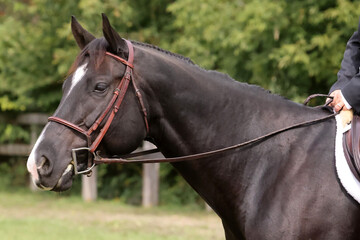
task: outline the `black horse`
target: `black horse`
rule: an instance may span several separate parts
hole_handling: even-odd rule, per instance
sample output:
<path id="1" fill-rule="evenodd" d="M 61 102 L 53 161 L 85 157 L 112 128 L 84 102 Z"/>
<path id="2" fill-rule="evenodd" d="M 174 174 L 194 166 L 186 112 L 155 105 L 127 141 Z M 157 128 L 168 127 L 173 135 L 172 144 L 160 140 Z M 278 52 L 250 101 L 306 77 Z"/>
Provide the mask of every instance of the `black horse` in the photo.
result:
<path id="1" fill-rule="evenodd" d="M 335 118 L 285 132 L 233 151 L 192 161 L 173 163 L 173 165 L 193 188 L 197 191 L 222 219 L 227 239 L 324 239 L 328 240 L 351 239 L 360 239 L 360 206 L 342 188 L 337 177 L 334 164 Z M 118 112 L 98 148 L 105 155 L 119 155 L 131 152 L 139 146 L 144 139 L 152 141 L 166 157 L 176 157 L 218 149 L 240 143 L 293 124 L 327 116 L 328 112 L 318 108 L 307 107 L 269 93 L 259 87 L 238 82 L 219 72 L 205 70 L 195 65 L 188 59 L 145 43 L 133 42 L 134 48 L 133 71 L 132 76 L 141 92 L 149 128 L 147 132 L 143 114 L 134 86 L 130 84 Z M 107 18 L 103 14 L 103 28 L 104 38 L 97 39 L 80 26 L 76 19 L 72 18 L 72 31 L 81 51 L 74 64 L 72 72 L 63 84 L 63 98 L 54 116 L 77 125 L 82 129 L 89 129 L 112 99 L 114 91 L 123 77 L 126 66 L 106 53 L 107 51 L 127 60 L 130 54 L 128 45 L 111 26 Z M 48 190 L 63 191 L 71 187 L 74 170 L 72 162 L 72 149 L 88 146 L 87 141 L 80 132 L 53 121 L 45 126 L 28 160 L 28 168 L 38 186 Z"/>

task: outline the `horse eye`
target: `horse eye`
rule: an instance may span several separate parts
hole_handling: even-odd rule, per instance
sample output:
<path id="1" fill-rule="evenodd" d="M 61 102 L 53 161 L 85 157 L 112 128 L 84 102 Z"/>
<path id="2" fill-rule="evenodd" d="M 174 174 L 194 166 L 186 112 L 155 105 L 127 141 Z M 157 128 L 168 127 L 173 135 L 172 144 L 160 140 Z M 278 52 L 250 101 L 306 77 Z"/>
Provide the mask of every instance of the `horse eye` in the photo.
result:
<path id="1" fill-rule="evenodd" d="M 97 83 L 94 90 L 96 92 L 100 92 L 100 93 L 104 92 L 107 88 L 108 87 L 106 83 L 100 82 L 102 83 Z"/>

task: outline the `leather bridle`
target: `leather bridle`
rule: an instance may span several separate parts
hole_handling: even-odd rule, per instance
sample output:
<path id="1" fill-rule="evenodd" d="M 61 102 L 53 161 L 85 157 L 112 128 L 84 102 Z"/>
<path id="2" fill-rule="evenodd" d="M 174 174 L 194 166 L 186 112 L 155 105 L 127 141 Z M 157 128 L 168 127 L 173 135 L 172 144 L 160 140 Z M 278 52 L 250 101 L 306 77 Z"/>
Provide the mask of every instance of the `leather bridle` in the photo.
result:
<path id="1" fill-rule="evenodd" d="M 130 41 L 126 40 L 129 52 L 128 61 L 122 58 L 106 51 L 106 55 L 110 56 L 117 60 L 126 66 L 124 75 L 117 88 L 115 88 L 113 97 L 106 108 L 100 116 L 88 130 L 85 130 L 70 122 L 61 118 L 53 116 L 48 118 L 49 121 L 58 123 L 70 128 L 84 135 L 87 139 L 88 147 L 84 147 L 72 149 L 72 162 L 75 174 L 91 174 L 92 169 L 98 164 L 107 163 L 151 163 L 176 162 L 194 160 L 212 156 L 249 145 L 289 130 L 317 123 L 321 122 L 334 117 L 337 113 L 332 114 L 312 120 L 302 122 L 285 127 L 263 135 L 259 137 L 238 144 L 223 148 L 211 151 L 195 154 L 178 157 L 169 158 L 135 159 L 126 159 L 125 157 L 129 158 L 159 152 L 159 150 L 155 149 L 129 154 L 120 158 L 106 158 L 102 157 L 96 152 L 95 152 L 109 128 L 125 96 L 130 82 L 131 81 L 140 104 L 144 119 L 146 131 L 149 133 L 149 126 L 147 118 L 147 112 L 140 92 L 133 78 L 133 68 L 134 50 Z M 78 168 L 77 151 L 85 151 L 91 152 L 88 156 L 88 165 L 86 170 L 79 171 Z M 107 115 L 109 115 L 103 127 L 95 140 L 91 143 L 91 135 L 96 131 Z M 311 95 L 305 104 L 312 98 L 321 95 Z M 324 95 L 330 98 L 330 96 Z"/>
<path id="2" fill-rule="evenodd" d="M 64 119 L 58 117 L 52 116 L 48 118 L 48 121 L 55 122 L 61 124 L 74 130 L 80 133 L 86 137 L 88 145 L 88 147 L 85 147 L 72 149 L 72 154 L 75 174 L 89 174 L 96 164 L 94 160 L 96 156 L 95 152 L 100 143 L 107 132 L 124 98 L 128 88 L 131 81 L 140 104 L 144 119 L 146 131 L 149 132 L 149 126 L 147 118 L 147 112 L 140 91 L 137 86 L 133 78 L 133 68 L 134 50 L 133 46 L 131 42 L 125 39 L 129 51 L 128 60 L 126 60 L 118 56 L 108 52 L 105 54 L 120 62 L 126 66 L 125 72 L 119 84 L 115 89 L 111 100 L 103 112 L 88 130 L 85 130 L 78 126 Z M 88 165 L 86 170 L 82 171 L 78 171 L 77 166 L 78 168 L 77 153 L 79 151 L 83 151 L 85 150 L 93 154 L 93 158 L 90 154 L 88 157 Z M 93 142 L 91 142 L 91 137 L 93 133 L 97 130 L 99 126 L 104 120 L 107 115 L 108 117 L 104 125 L 97 136 Z"/>

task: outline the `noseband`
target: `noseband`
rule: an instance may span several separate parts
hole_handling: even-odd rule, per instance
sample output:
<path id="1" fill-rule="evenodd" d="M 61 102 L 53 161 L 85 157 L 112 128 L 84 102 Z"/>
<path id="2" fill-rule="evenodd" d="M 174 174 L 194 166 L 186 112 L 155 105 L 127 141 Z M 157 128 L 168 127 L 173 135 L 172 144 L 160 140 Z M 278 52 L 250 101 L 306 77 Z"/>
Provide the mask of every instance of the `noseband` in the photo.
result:
<path id="1" fill-rule="evenodd" d="M 58 123 L 70 128 L 80 133 L 86 137 L 88 145 L 88 147 L 85 147 L 72 149 L 72 156 L 74 167 L 75 174 L 90 174 L 92 169 L 94 168 L 96 164 L 93 159 L 95 158 L 95 151 L 101 142 L 103 138 L 108 130 L 115 116 L 118 111 L 127 91 L 129 84 L 131 81 L 135 91 L 136 95 L 139 101 L 143 114 L 145 125 L 147 133 L 149 132 L 149 126 L 147 118 L 147 112 L 140 92 L 133 78 L 133 71 L 134 49 L 131 41 L 125 40 L 127 44 L 129 52 L 128 61 L 118 56 L 108 52 L 105 54 L 112 57 L 126 66 L 125 72 L 122 79 L 119 84 L 115 89 L 111 100 L 104 111 L 88 130 L 85 130 L 74 124 L 68 121 L 58 117 L 54 116 L 49 117 L 47 121 Z M 78 171 L 78 167 L 77 154 L 75 154 L 79 151 L 83 151 L 85 150 L 89 152 L 93 155 L 89 154 L 88 159 L 88 164 L 87 169 L 82 171 Z M 109 115 L 103 127 L 100 131 L 95 140 L 91 143 L 91 135 L 97 130 L 99 126 L 104 120 L 107 115 Z"/>

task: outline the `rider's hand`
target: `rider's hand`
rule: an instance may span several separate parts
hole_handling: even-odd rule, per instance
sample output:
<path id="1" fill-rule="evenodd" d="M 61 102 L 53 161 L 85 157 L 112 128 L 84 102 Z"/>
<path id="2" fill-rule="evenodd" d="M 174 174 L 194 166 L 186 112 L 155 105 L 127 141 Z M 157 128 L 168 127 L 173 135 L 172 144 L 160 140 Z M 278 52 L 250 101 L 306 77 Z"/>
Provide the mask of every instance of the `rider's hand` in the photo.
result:
<path id="1" fill-rule="evenodd" d="M 339 112 L 341 110 L 349 110 L 345 105 L 341 92 L 341 90 L 335 90 L 329 95 L 334 97 L 333 98 L 332 102 L 328 105 L 331 106 L 336 111 L 334 112 Z"/>

